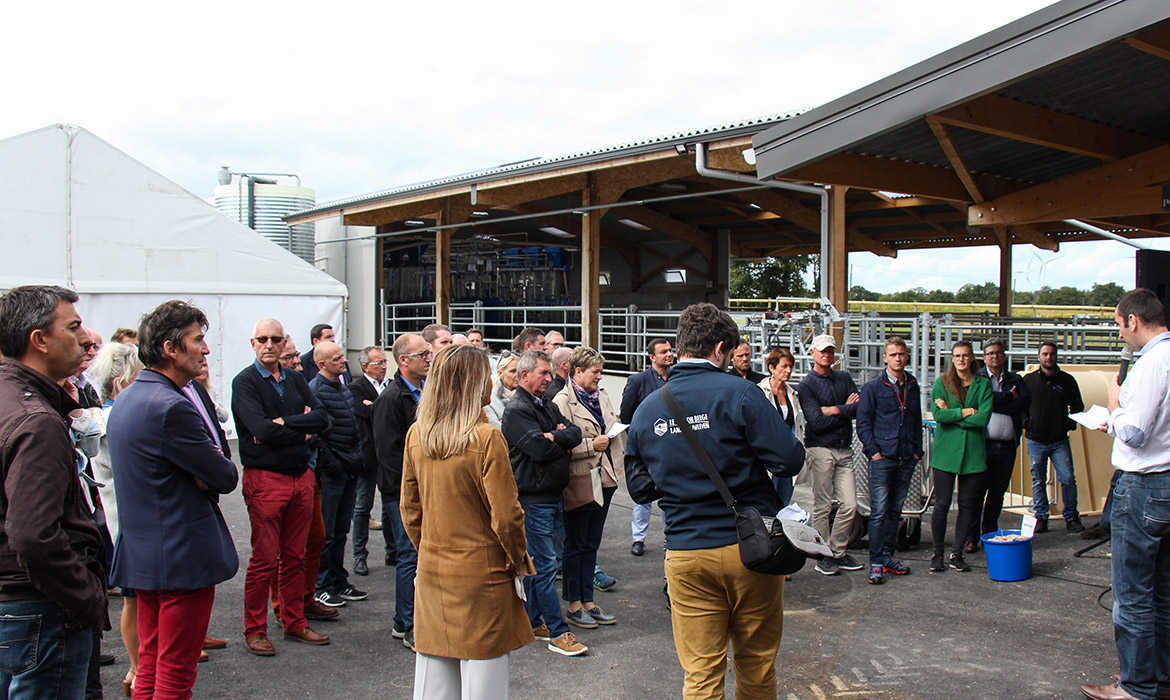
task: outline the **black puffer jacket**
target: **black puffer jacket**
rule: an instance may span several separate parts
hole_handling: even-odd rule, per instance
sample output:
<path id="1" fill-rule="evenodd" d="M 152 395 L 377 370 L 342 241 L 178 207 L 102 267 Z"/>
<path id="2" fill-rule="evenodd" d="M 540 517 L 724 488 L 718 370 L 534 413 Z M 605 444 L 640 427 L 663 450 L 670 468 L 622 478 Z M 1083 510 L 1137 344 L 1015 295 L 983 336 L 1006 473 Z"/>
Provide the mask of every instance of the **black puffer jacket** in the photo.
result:
<path id="1" fill-rule="evenodd" d="M 330 381 L 322 374 L 318 373 L 309 383 L 309 388 L 326 409 L 332 421 L 330 429 L 324 434 L 318 453 L 318 468 L 330 473 L 342 471 L 352 474 L 357 474 L 363 470 L 361 446 L 354 410 L 355 400 L 348 387 L 339 381 Z"/>
<path id="2" fill-rule="evenodd" d="M 564 417 L 551 401 L 538 400 L 521 386 L 508 403 L 503 415 L 502 430 L 509 446 L 509 454 L 517 485 L 519 500 L 522 504 L 535 503 L 557 503 L 562 497 L 562 492 L 569 482 L 570 451 L 582 441 L 581 430 Z M 554 440 L 547 439 L 543 433 L 552 433 Z M 566 426 L 557 430 L 557 425 Z"/>

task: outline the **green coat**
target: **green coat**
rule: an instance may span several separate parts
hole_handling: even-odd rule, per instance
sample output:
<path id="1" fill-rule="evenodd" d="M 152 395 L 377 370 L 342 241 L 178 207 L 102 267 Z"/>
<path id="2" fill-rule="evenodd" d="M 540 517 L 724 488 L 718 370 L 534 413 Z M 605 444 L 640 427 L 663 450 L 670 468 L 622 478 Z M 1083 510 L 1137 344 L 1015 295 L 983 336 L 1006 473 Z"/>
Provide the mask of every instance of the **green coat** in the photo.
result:
<path id="1" fill-rule="evenodd" d="M 936 379 L 931 395 L 931 406 L 937 426 L 934 436 L 930 461 L 932 468 L 961 475 L 978 473 L 986 471 L 986 441 L 985 430 L 990 418 L 993 397 L 990 381 L 982 376 L 976 375 L 967 391 L 966 400 L 960 405 L 958 398 L 945 387 L 942 377 Z M 976 408 L 978 413 L 961 419 L 962 408 Z M 940 409 L 934 401 L 940 398 L 946 402 L 948 409 Z"/>

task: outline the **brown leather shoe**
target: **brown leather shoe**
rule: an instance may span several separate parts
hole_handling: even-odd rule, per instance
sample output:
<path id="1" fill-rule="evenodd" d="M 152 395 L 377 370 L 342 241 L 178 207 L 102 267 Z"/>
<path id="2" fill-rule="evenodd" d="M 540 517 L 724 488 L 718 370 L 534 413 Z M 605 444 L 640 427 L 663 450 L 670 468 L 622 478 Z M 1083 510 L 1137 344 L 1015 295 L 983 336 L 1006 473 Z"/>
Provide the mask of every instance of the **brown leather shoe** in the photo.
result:
<path id="1" fill-rule="evenodd" d="M 325 645 L 329 644 L 330 640 L 329 636 L 317 633 L 307 626 L 295 631 L 284 631 L 284 639 L 298 641 L 306 644 L 315 645 Z"/>
<path id="2" fill-rule="evenodd" d="M 246 637 L 246 646 L 249 652 L 255 655 L 262 656 L 274 656 L 276 652 L 275 648 L 268 639 L 266 634 L 262 633 L 256 633 Z"/>
<path id="3" fill-rule="evenodd" d="M 198 659 L 198 663 L 202 663 L 206 662 L 210 660 L 210 656 L 206 652 L 201 650 L 200 655 Z"/>
<path id="4" fill-rule="evenodd" d="M 323 606 L 315 600 L 304 605 L 304 616 L 308 619 L 322 621 L 336 621 L 340 618 L 340 614 L 339 610 Z"/>
<path id="5" fill-rule="evenodd" d="M 214 638 L 206 635 L 201 648 L 205 650 L 224 649 L 227 645 L 226 640 Z"/>
<path id="6" fill-rule="evenodd" d="M 1137 700 L 1116 682 L 1109 685 L 1090 686 L 1086 685 L 1081 685 L 1081 690 L 1084 695 L 1095 700 Z"/>

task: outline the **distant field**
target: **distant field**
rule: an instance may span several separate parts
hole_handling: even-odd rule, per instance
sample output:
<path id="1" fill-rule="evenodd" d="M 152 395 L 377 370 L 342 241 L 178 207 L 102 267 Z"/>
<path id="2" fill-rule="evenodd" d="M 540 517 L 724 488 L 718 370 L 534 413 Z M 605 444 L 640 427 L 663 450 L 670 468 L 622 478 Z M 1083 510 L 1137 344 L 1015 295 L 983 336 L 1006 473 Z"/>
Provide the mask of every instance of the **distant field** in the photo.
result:
<path id="1" fill-rule="evenodd" d="M 998 305 L 992 304 L 921 302 L 865 301 L 851 300 L 848 307 L 850 312 L 863 312 L 874 311 L 883 313 L 980 314 L 997 315 Z M 1114 307 L 1016 304 L 1012 308 L 1012 316 L 1018 318 L 1058 318 L 1085 317 L 1113 318 Z M 742 311 L 797 308 L 816 305 L 816 300 L 810 299 L 807 303 L 788 299 L 782 301 L 747 299 L 730 299 L 731 309 Z"/>

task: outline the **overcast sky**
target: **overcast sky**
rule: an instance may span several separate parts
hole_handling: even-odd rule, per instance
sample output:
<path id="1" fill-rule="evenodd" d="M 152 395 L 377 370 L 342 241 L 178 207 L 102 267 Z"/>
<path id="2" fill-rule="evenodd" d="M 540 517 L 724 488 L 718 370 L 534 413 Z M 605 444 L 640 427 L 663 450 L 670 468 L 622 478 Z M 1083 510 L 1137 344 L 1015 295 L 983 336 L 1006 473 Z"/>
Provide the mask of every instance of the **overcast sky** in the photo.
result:
<path id="1" fill-rule="evenodd" d="M 0 49 L 6 72 L 0 138 L 63 121 L 83 126 L 200 196 L 210 196 L 220 164 L 241 170 L 298 172 L 320 202 L 537 156 L 549 156 L 748 118 L 809 109 L 1048 4 L 1042 0 L 914 0 L 798 2 L 593 2 L 582 5 L 539 2 L 313 3 L 237 2 L 153 3 L 16 3 L 5 12 L 9 30 Z M 955 289 L 964 283 L 997 280 L 997 256 L 993 248 L 901 253 L 896 261 L 855 253 L 850 260 L 853 282 L 881 292 L 917 286 Z M 1014 268 L 1017 289 L 1111 281 L 1133 285 L 1133 251 L 1120 243 L 1068 244 L 1057 254 L 1019 245 Z"/>

